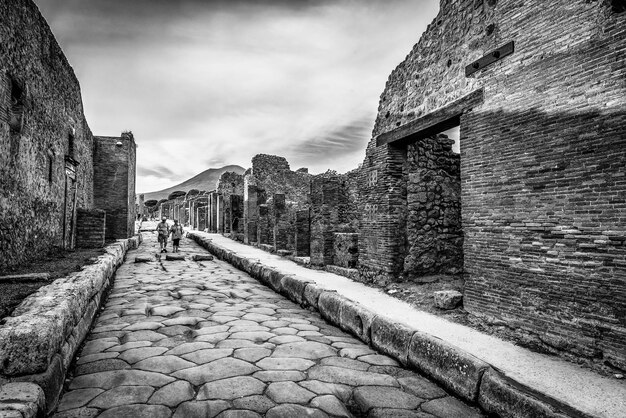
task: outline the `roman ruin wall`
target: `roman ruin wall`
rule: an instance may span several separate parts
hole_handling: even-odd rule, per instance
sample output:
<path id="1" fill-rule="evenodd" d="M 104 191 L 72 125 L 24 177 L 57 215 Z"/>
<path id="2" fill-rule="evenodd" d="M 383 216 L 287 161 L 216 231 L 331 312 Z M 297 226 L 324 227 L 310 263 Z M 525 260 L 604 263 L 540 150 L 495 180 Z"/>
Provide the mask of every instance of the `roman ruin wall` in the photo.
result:
<path id="1" fill-rule="evenodd" d="M 131 237 L 134 233 L 134 224 L 136 216 L 135 209 L 135 173 L 136 145 L 132 133 L 126 131 L 119 137 L 94 136 L 94 194 L 95 206 L 106 211 L 106 239 L 118 239 Z"/>
<path id="2" fill-rule="evenodd" d="M 612 1 L 557 1 L 477 0 L 444 1 L 436 18 L 407 57 L 391 74 L 381 98 L 372 140 L 368 144 L 362 172 L 364 218 L 362 223 L 359 262 L 363 269 L 388 278 L 406 277 L 407 257 L 411 257 L 411 243 L 404 240 L 415 222 L 407 198 L 416 186 L 415 178 L 403 175 L 411 150 L 440 131 L 460 123 L 460 182 L 464 270 L 466 274 L 464 305 L 472 314 L 514 329 L 524 343 L 556 353 L 600 361 L 626 370 L 626 299 L 621 297 L 626 287 L 626 140 L 623 129 L 626 123 L 626 60 L 626 14 L 612 7 Z"/>
<path id="3" fill-rule="evenodd" d="M 48 26 L 32 1 L 25 0 L 0 3 L 0 217 L 3 221 L 0 227 L 0 270 L 28 261 L 30 257 L 47 252 L 53 246 L 72 248 L 74 244 L 74 233 L 76 229 L 76 208 L 93 208 L 92 134 L 84 117 L 80 87 L 76 77 Z"/>

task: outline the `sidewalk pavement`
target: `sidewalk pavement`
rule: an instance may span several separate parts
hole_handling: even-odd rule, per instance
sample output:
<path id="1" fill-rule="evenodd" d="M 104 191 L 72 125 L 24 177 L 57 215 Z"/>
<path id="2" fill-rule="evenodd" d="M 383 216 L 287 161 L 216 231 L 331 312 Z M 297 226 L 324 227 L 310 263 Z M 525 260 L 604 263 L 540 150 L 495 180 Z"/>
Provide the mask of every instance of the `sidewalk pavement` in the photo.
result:
<path id="1" fill-rule="evenodd" d="M 309 269 L 284 258 L 232 240 L 221 235 L 190 231 L 189 236 L 214 254 L 234 264 L 278 290 L 319 309 L 323 316 L 345 329 L 350 329 L 367 342 L 432 377 L 464 399 L 477 402 L 487 411 L 505 416 L 535 416 L 558 417 L 572 416 L 617 418 L 626 416 L 626 382 L 601 376 L 594 372 L 556 357 L 536 353 L 478 331 L 419 310 L 378 290 L 329 272 Z M 300 287 L 300 295 L 293 291 Z"/>

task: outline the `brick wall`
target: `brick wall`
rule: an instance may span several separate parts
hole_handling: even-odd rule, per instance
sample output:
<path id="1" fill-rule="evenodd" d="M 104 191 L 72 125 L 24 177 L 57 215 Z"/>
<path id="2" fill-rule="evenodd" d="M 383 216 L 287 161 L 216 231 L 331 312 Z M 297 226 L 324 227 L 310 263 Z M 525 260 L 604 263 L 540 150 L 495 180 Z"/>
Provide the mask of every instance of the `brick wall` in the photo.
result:
<path id="1" fill-rule="evenodd" d="M 128 238 L 134 234 L 135 208 L 135 169 L 136 147 L 132 133 L 124 133 L 119 137 L 110 137 L 98 136 L 94 137 L 94 196 L 95 206 L 106 211 L 106 239 L 115 239 Z"/>
<path id="2" fill-rule="evenodd" d="M 93 204 L 92 134 L 84 116 L 79 83 L 71 67 L 45 21 L 31 0 L 16 0 L 0 3 L 0 217 L 0 271 L 46 253 L 53 246 L 72 246 L 75 208 L 91 208 Z M 65 155 L 71 155 L 78 163 L 75 174 L 75 182 L 69 202 L 66 197 Z M 70 222 L 64 221 L 64 212 Z"/>
<path id="3" fill-rule="evenodd" d="M 399 167 L 406 163 L 408 147 L 406 141 L 377 146 L 377 137 L 427 119 L 434 112 L 475 91 L 483 89 L 483 100 L 461 115 L 461 211 L 464 236 L 464 266 L 467 276 L 464 306 L 473 314 L 514 328 L 523 343 L 568 356 L 597 360 L 626 370 L 626 224 L 626 83 L 626 13 L 615 13 L 609 1 L 475 1 L 442 1 L 439 14 L 407 57 L 391 74 L 380 100 L 378 116 L 360 176 L 364 194 L 361 201 L 364 214 L 359 262 L 369 273 L 392 276 L 402 270 L 407 249 L 403 240 L 410 214 L 404 202 L 408 187 Z M 514 53 L 466 77 L 465 67 L 510 41 L 514 41 Z"/>
<path id="4" fill-rule="evenodd" d="M 355 215 L 355 202 L 351 202 L 345 176 L 329 173 L 321 175 L 315 176 L 311 179 L 310 198 L 311 202 L 310 213 L 310 251 L 311 263 L 317 265 L 327 265 L 333 263 L 334 255 L 334 232 L 353 232 L 353 223 Z"/>
<path id="5" fill-rule="evenodd" d="M 104 210 L 94 209 L 90 210 L 84 209 L 77 209 L 77 216 L 76 247 L 81 248 L 100 248 L 104 246 L 105 242 L 105 225 L 106 213 Z"/>

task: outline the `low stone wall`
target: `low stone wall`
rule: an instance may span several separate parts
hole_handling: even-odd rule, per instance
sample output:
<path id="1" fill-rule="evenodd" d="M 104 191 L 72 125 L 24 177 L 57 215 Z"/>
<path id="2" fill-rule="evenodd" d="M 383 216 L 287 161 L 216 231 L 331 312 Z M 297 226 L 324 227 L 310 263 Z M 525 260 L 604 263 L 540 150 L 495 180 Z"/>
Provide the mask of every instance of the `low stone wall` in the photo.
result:
<path id="1" fill-rule="evenodd" d="M 334 233 L 333 242 L 334 251 L 333 264 L 340 267 L 349 268 L 356 268 L 358 263 L 358 233 Z"/>
<path id="2" fill-rule="evenodd" d="M 138 247 L 141 241 L 141 235 L 118 241 L 105 247 L 105 254 L 99 256 L 97 261 L 81 270 L 41 288 L 23 301 L 14 311 L 10 317 L 4 318 L 0 324 L 0 386 L 0 395 L 8 383 L 8 391 L 15 387 L 15 382 L 32 382 L 41 388 L 45 397 L 45 411 L 51 412 L 56 405 L 69 366 L 78 348 L 85 337 L 100 306 L 104 292 L 109 286 L 114 273 L 123 261 L 127 251 Z M 19 402 L 8 403 L 0 400 L 0 417 L 3 410 L 18 410 L 25 405 Z"/>
<path id="3" fill-rule="evenodd" d="M 439 383 L 451 393 L 463 399 L 477 404 L 491 415 L 505 417 L 544 417 L 549 418 L 586 417 L 589 416 L 557 401 L 538 394 L 499 372 L 489 364 L 466 352 L 432 335 L 404 326 L 374 312 L 332 290 L 324 289 L 312 282 L 264 265 L 255 260 L 247 259 L 215 244 L 206 235 L 191 231 L 188 236 L 217 257 L 244 271 L 264 284 L 302 306 L 316 309 L 328 321 L 351 333 L 380 351 L 396 359 L 404 365 L 415 369 Z"/>

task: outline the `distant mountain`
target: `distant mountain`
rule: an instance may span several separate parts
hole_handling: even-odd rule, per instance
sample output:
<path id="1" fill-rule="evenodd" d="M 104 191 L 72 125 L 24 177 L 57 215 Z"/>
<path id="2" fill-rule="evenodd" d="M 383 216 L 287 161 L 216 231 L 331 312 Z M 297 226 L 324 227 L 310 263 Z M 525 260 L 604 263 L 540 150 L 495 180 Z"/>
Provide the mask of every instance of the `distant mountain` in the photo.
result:
<path id="1" fill-rule="evenodd" d="M 209 191 L 214 190 L 221 174 L 225 172 L 235 172 L 239 174 L 244 174 L 245 169 L 237 165 L 229 165 L 221 168 L 210 168 L 195 176 L 175 186 L 163 190 L 146 193 L 144 193 L 144 202 L 153 199 L 159 200 L 167 198 L 169 194 L 175 191 L 188 191 L 194 189 L 201 191 Z"/>

